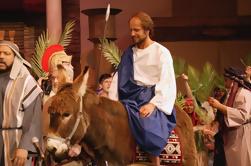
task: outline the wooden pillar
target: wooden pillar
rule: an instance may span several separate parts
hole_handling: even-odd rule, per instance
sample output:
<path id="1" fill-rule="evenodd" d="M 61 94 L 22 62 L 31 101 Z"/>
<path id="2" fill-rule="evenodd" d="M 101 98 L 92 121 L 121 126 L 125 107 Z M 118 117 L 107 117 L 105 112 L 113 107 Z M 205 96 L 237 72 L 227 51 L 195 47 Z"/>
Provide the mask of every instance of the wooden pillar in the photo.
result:
<path id="1" fill-rule="evenodd" d="M 88 84 L 92 89 L 96 89 L 97 84 L 99 76 L 105 73 L 110 73 L 114 70 L 113 69 L 112 65 L 108 62 L 107 61 L 101 53 L 99 49 L 99 45 L 100 45 L 99 39 L 105 37 L 109 40 L 113 40 L 112 41 L 116 40 L 115 18 L 115 16 L 123 10 L 119 9 L 111 8 L 110 12 L 110 16 L 108 21 L 106 24 L 106 31 L 104 30 L 105 28 L 105 20 L 106 8 L 96 8 L 94 9 L 88 9 L 80 11 L 82 12 L 82 13 L 87 15 L 88 16 L 89 28 L 89 40 L 93 42 L 94 46 L 93 55 L 92 60 L 93 58 L 93 64 L 89 64 L 90 66 L 90 77 L 88 83 Z"/>
<path id="2" fill-rule="evenodd" d="M 50 39 L 52 44 L 58 43 L 58 40 L 59 42 L 62 31 L 62 9 L 61 0 L 46 0 L 46 11 L 47 23 L 47 27 Z"/>

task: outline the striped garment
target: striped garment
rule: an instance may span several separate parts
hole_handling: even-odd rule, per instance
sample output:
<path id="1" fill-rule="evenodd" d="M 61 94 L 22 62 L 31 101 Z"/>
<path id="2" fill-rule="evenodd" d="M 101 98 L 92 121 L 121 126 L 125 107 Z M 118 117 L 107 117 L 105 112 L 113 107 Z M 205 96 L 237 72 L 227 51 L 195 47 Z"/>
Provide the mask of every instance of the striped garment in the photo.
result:
<path id="1" fill-rule="evenodd" d="M 37 98 L 42 92 L 42 91 L 34 79 L 30 74 L 26 67 L 25 67 L 20 59 L 16 56 L 11 70 L 10 77 L 5 93 L 3 105 L 3 116 L 4 118 L 2 124 L 2 129 L 3 127 L 2 133 L 4 144 L 4 151 L 5 165 L 12 165 L 11 160 L 14 156 L 14 150 L 19 146 L 22 135 L 22 129 L 12 129 L 14 128 L 22 128 L 23 120 L 25 111 Z M 33 117 L 30 117 L 31 122 Z M 10 129 L 12 130 L 4 130 L 6 129 Z M 33 152 L 35 150 L 33 146 Z M 35 111 L 40 111 L 39 109 Z M 36 122 L 39 123 L 41 122 Z"/>

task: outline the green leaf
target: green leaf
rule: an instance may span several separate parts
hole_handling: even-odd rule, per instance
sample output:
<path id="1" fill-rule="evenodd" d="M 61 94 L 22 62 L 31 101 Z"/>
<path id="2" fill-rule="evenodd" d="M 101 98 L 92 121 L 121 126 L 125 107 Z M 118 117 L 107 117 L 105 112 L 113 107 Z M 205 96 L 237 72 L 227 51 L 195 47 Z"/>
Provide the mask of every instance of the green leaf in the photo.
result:
<path id="1" fill-rule="evenodd" d="M 179 106 L 179 109 L 183 110 L 185 104 L 185 100 L 183 94 L 182 96 L 181 92 L 178 92 L 175 102 L 175 104 L 178 108 Z"/>
<path id="2" fill-rule="evenodd" d="M 193 93 L 194 93 L 199 89 L 200 89 L 202 85 L 201 85 L 199 81 L 200 77 L 200 75 L 199 71 L 190 65 L 188 65 L 187 72 L 188 72 L 189 84 L 191 88 Z"/>
<path id="3" fill-rule="evenodd" d="M 200 75 L 200 85 L 202 85 L 202 87 L 196 92 L 196 96 L 199 101 L 202 102 L 206 101 L 208 97 L 212 94 L 213 89 L 216 85 L 216 76 L 217 76 L 216 72 L 211 64 L 207 62 L 204 66 L 203 68 L 203 72 Z"/>
<path id="4" fill-rule="evenodd" d="M 245 66 L 246 65 L 251 66 L 251 53 L 249 53 L 244 59 Z"/>
<path id="5" fill-rule="evenodd" d="M 43 54 L 47 47 L 51 45 L 49 38 L 49 35 L 47 30 L 46 32 L 42 32 L 35 44 L 35 50 L 34 54 L 31 59 L 31 62 L 32 68 L 37 77 L 43 77 L 47 76 L 47 72 L 46 74 L 42 69 L 41 63 Z M 58 44 L 59 44 L 65 47 L 69 45 L 71 41 L 72 37 L 72 31 L 74 30 L 75 22 L 76 21 L 68 21 L 66 25 L 64 30 L 62 34 Z"/>
<path id="6" fill-rule="evenodd" d="M 219 87 L 224 85 L 223 77 L 219 76 L 216 71 L 211 64 L 207 62 L 204 66 L 201 72 L 193 67 L 189 65 L 188 68 L 188 72 L 189 84 L 192 90 L 193 94 L 193 98 L 195 107 L 195 111 L 201 121 L 208 123 L 211 121 L 211 117 L 206 113 L 208 112 L 204 110 L 199 106 L 197 100 L 201 103 L 205 102 L 206 101 L 208 97 L 212 95 L 213 90 L 216 86 Z"/>
<path id="7" fill-rule="evenodd" d="M 48 46 L 50 43 L 49 37 L 48 36 L 48 32 L 42 32 L 40 36 L 39 36 L 37 41 L 36 42 L 35 46 L 35 50 L 34 54 L 31 59 L 31 61 L 32 69 L 37 76 L 38 77 L 42 77 L 47 75 L 42 69 L 41 62 L 43 54 L 45 50 Z"/>
<path id="8" fill-rule="evenodd" d="M 65 26 L 64 30 L 62 34 L 58 44 L 63 45 L 61 46 L 67 47 L 71 42 L 72 37 L 72 33 L 74 29 L 75 24 L 75 20 L 70 20 L 72 21 L 68 21 Z"/>
<path id="9" fill-rule="evenodd" d="M 100 38 L 102 39 L 99 39 L 101 43 L 99 48 L 101 52 L 108 62 L 112 64 L 115 68 L 117 68 L 120 62 L 122 53 L 119 49 L 114 42 L 110 41 L 105 38 Z"/>
<path id="10" fill-rule="evenodd" d="M 193 67 L 189 65 L 188 68 L 188 72 L 189 84 L 192 90 L 193 94 L 197 100 L 201 103 L 207 100 L 208 97 L 211 96 L 212 92 L 215 86 L 221 86 L 225 84 L 222 84 L 222 78 L 218 75 L 216 71 L 211 64 L 207 62 L 204 66 L 201 73 L 198 70 Z"/>
<path id="11" fill-rule="evenodd" d="M 173 60 L 173 64 L 176 77 L 176 78 L 180 76 L 181 74 L 185 72 L 186 68 L 186 61 L 183 59 L 179 57 L 174 57 Z"/>

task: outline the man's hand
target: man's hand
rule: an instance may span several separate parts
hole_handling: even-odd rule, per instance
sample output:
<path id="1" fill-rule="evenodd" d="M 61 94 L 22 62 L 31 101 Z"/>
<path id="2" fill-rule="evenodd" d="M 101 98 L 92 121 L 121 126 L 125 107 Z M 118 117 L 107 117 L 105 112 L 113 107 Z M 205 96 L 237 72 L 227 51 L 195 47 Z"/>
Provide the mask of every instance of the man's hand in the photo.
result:
<path id="1" fill-rule="evenodd" d="M 219 102 L 219 101 L 212 97 L 209 97 L 208 99 L 208 103 L 213 107 L 217 109 L 223 113 L 225 116 L 227 113 L 227 106 L 224 105 Z"/>
<path id="2" fill-rule="evenodd" d="M 140 108 L 139 112 L 140 114 L 140 116 L 144 118 L 145 117 L 149 117 L 154 110 L 156 106 L 155 105 L 151 103 L 148 103 L 144 105 Z"/>
<path id="3" fill-rule="evenodd" d="M 42 86 L 42 82 L 43 80 L 47 80 L 49 78 L 47 77 L 40 77 L 37 81 L 40 87 Z"/>
<path id="4" fill-rule="evenodd" d="M 186 74 L 182 73 L 180 77 L 185 81 L 188 81 L 188 76 Z"/>
<path id="5" fill-rule="evenodd" d="M 70 157 L 74 157 L 78 156 L 81 152 L 81 146 L 79 144 L 75 144 L 71 147 L 70 148 L 68 154 Z"/>
<path id="6" fill-rule="evenodd" d="M 18 166 L 24 166 L 28 156 L 28 151 L 24 149 L 16 149 L 15 154 L 14 161 L 13 165 Z"/>
<path id="7" fill-rule="evenodd" d="M 219 109 L 221 105 L 221 103 L 219 101 L 212 97 L 209 97 L 208 99 L 208 103 L 213 107 L 217 109 Z"/>

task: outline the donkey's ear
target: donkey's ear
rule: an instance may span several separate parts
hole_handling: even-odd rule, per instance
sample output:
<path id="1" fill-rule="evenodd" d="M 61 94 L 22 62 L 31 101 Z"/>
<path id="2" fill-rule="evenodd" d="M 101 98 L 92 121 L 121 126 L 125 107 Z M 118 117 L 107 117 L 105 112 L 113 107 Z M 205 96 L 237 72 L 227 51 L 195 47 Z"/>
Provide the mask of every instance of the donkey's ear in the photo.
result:
<path id="1" fill-rule="evenodd" d="M 78 77 L 74 80 L 73 85 L 73 89 L 75 93 L 76 93 L 78 97 L 80 97 L 84 96 L 85 93 L 87 88 L 87 83 L 89 75 L 89 71 L 88 67 L 85 67 L 84 69 Z"/>

